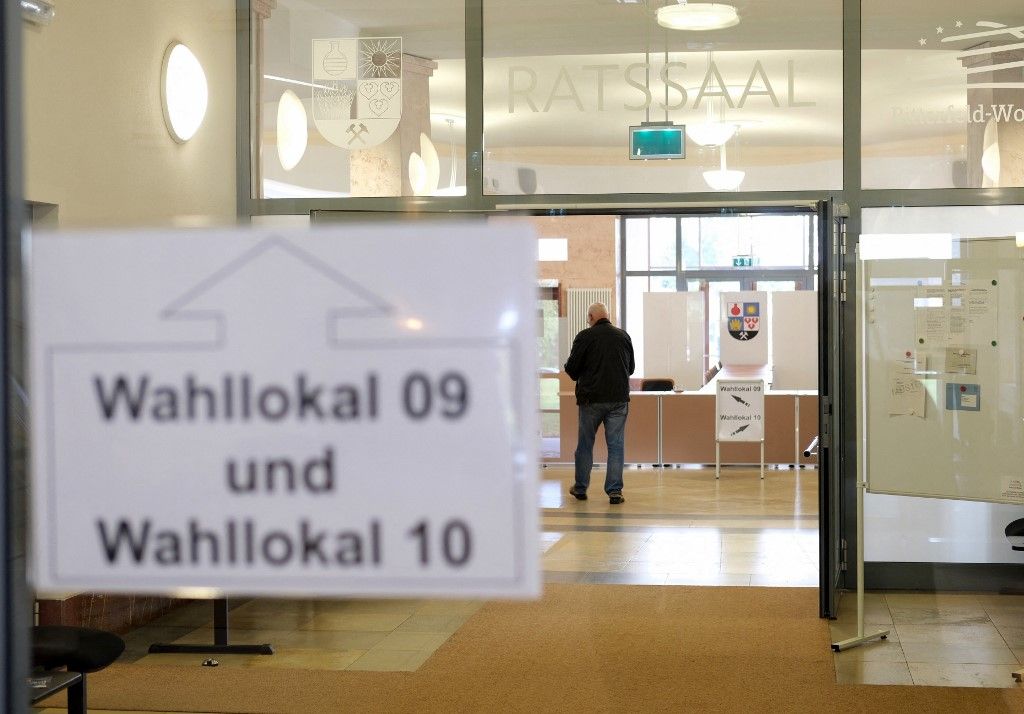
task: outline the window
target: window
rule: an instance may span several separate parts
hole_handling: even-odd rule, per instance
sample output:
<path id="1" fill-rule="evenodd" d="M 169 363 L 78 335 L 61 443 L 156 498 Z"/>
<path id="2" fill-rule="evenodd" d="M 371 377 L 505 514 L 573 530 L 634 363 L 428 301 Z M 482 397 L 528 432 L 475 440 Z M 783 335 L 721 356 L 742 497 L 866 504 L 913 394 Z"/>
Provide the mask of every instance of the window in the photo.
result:
<path id="1" fill-rule="evenodd" d="M 750 214 L 744 215 L 624 217 L 620 219 L 621 232 L 626 237 L 619 257 L 627 267 L 622 279 L 622 324 L 633 338 L 638 367 L 636 376 L 642 376 L 644 343 L 643 312 L 644 293 L 682 290 L 705 292 L 707 311 L 705 350 L 708 364 L 714 364 L 719 358 L 720 330 L 719 297 L 722 292 L 746 290 L 782 291 L 816 290 L 817 241 L 812 239 L 816 234 L 817 217 L 809 214 Z"/>
<path id="2" fill-rule="evenodd" d="M 487 195 L 710 192 L 723 183 L 715 180 L 719 170 L 741 172 L 740 191 L 836 189 L 842 187 L 842 2 L 825 0 L 780 8 L 774 3 L 742 2 L 742 30 L 707 33 L 665 30 L 656 23 L 655 10 L 666 2 L 623 0 L 516 0 L 484 0 L 483 180 Z M 630 161 L 627 129 L 646 121 L 670 121 L 688 127 L 686 160 Z"/>
<path id="3" fill-rule="evenodd" d="M 372 4 L 342 0 L 310 3 L 305 0 L 278 0 L 263 24 L 251 118 L 260 138 L 253 155 L 254 198 L 308 198 L 465 195 L 465 5 L 463 0 L 437 0 L 427 3 L 398 0 L 378 0 Z"/>

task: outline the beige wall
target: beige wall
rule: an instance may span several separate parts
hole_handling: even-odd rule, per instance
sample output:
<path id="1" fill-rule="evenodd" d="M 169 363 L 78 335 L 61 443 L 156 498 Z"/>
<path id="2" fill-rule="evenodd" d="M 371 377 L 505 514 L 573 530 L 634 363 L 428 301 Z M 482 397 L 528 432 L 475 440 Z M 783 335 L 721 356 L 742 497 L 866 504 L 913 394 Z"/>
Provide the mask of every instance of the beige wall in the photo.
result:
<path id="1" fill-rule="evenodd" d="M 538 262 L 538 277 L 542 279 L 557 279 L 562 290 L 562 315 L 565 311 L 565 291 L 569 288 L 612 288 L 612 304 L 608 306 L 611 313 L 613 322 L 617 322 L 617 306 L 618 300 L 615 269 L 615 227 L 617 218 L 613 216 L 562 216 L 558 217 L 534 217 L 530 219 L 539 237 L 563 237 L 568 239 L 568 262 Z"/>
<path id="2" fill-rule="evenodd" d="M 26 199 L 58 205 L 61 227 L 222 224 L 235 221 L 235 0 L 56 0 L 56 17 L 50 27 L 25 26 L 24 102 Z M 207 114 L 197 134 L 186 144 L 175 143 L 165 128 L 161 104 L 160 79 L 164 51 L 173 39 L 188 44 L 204 67 L 210 92 Z"/>

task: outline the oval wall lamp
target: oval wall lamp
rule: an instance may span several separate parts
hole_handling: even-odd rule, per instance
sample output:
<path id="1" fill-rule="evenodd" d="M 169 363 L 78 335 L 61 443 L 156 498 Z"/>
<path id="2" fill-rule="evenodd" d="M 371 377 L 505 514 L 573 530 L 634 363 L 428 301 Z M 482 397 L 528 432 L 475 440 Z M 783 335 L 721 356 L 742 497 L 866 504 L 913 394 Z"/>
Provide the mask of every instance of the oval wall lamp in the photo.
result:
<path id="1" fill-rule="evenodd" d="M 279 101 L 277 117 L 277 151 L 279 160 L 284 171 L 290 171 L 300 162 L 306 150 L 308 142 L 308 115 L 302 102 L 292 90 L 288 89 L 284 91 Z"/>
<path id="2" fill-rule="evenodd" d="M 206 77 L 202 67 L 195 55 L 181 42 L 172 42 L 166 50 L 163 61 L 161 75 L 161 95 L 164 118 L 168 130 L 174 140 L 180 143 L 188 141 L 196 132 L 204 119 L 208 102 L 208 87 Z"/>

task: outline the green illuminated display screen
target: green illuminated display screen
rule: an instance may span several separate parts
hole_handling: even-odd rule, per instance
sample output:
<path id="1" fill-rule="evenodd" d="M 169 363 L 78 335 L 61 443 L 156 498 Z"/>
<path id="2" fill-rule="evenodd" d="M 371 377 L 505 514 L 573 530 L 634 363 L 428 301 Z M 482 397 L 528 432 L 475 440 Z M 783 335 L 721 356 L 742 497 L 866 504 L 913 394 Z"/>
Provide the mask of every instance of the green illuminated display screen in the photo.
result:
<path id="1" fill-rule="evenodd" d="M 631 126 L 629 130 L 630 142 L 630 159 L 642 160 L 651 159 L 672 159 L 685 158 L 685 126 Z"/>

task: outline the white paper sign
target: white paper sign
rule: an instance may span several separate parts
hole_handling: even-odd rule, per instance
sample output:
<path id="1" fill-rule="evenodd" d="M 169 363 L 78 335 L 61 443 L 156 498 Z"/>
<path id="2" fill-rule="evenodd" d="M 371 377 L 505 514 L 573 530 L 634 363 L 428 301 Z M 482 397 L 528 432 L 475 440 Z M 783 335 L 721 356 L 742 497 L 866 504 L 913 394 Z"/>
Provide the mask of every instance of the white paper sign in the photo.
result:
<path id="1" fill-rule="evenodd" d="M 952 287 L 927 286 L 921 288 L 915 303 L 915 336 L 919 343 L 928 345 L 955 344 L 976 345 L 985 344 L 996 337 L 996 311 L 994 307 L 994 291 L 989 288 L 961 285 Z"/>
<path id="2" fill-rule="evenodd" d="M 32 250 L 31 289 L 35 584 L 40 589 L 157 592 L 199 587 L 244 594 L 531 596 L 538 594 L 535 414 L 535 241 L 518 229 L 458 226 L 407 229 L 357 227 L 300 233 L 210 232 L 36 237 Z"/>
<path id="3" fill-rule="evenodd" d="M 1020 503 L 1024 503 L 1024 478 L 1017 476 L 1004 476 L 1002 479 L 1000 498 L 1005 501 Z"/>
<path id="4" fill-rule="evenodd" d="M 926 395 L 921 376 L 918 372 L 918 367 L 924 370 L 923 358 L 911 358 L 894 361 L 890 366 L 889 385 L 888 414 L 892 416 L 907 415 L 925 418 Z"/>
<path id="5" fill-rule="evenodd" d="M 734 380 L 718 379 L 716 397 L 716 418 L 717 422 L 716 437 L 718 441 L 747 442 L 759 442 L 763 440 L 764 430 L 764 382 L 760 380 Z"/>

